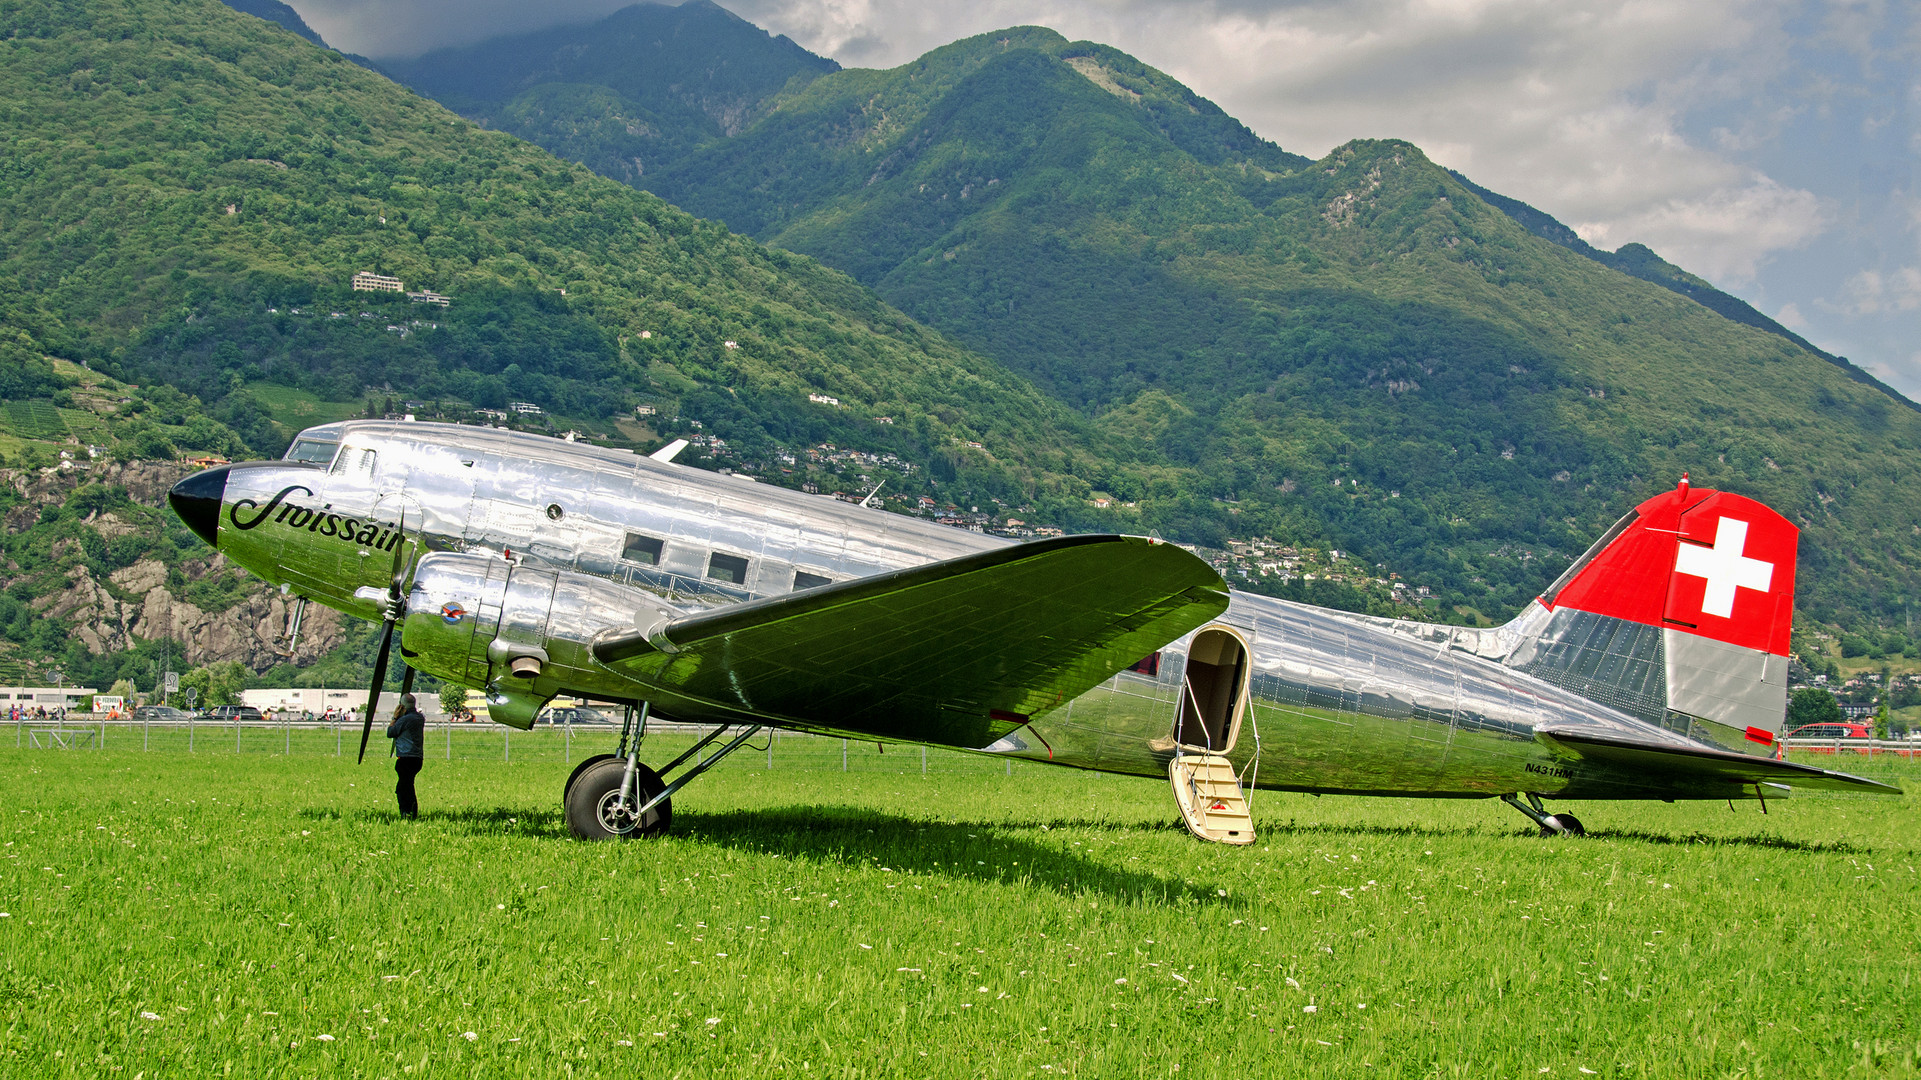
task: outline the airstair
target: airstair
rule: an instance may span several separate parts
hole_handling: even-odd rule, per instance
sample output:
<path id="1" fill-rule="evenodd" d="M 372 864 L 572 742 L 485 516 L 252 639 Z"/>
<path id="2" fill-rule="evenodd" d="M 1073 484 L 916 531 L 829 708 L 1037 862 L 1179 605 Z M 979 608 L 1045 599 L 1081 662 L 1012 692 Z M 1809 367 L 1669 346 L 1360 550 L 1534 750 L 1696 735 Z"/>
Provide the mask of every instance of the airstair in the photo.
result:
<path id="1" fill-rule="evenodd" d="M 1182 751 L 1169 762 L 1169 777 L 1178 806 L 1191 833 L 1202 840 L 1235 845 L 1252 844 L 1256 836 L 1238 774 L 1226 756 L 1217 754 Z"/>

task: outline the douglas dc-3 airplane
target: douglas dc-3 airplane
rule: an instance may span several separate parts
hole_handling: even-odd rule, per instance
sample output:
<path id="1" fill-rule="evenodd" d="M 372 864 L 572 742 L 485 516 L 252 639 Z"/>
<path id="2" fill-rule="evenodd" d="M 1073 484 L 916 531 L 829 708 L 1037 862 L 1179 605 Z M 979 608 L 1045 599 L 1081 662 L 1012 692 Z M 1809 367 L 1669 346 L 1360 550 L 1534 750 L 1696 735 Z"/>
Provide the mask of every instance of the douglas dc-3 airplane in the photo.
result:
<path id="1" fill-rule="evenodd" d="M 1679 487 L 1641 503 L 1511 623 L 1481 630 L 1352 615 L 1229 590 L 1215 570 L 1180 547 L 1130 535 L 1075 535 L 1018 543 L 672 464 L 673 444 L 650 457 L 537 436 L 451 425 L 367 421 L 324 425 L 300 433 L 282 460 L 215 467 L 182 479 L 169 498 L 181 520 L 234 562 L 301 597 L 386 625 L 366 717 L 370 725 L 396 627 L 407 668 L 487 691 L 491 719 L 523 730 L 561 693 L 627 704 L 617 752 L 585 761 L 569 780 L 563 803 L 571 831 L 592 840 L 665 830 L 674 792 L 765 726 L 878 741 L 920 743 L 1117 773 L 1167 777 L 1193 834 L 1229 844 L 1253 841 L 1246 789 L 1437 797 L 1501 797 L 1549 834 L 1584 832 L 1571 813 L 1549 813 L 1541 799 L 1760 799 L 1787 796 L 1790 787 L 1899 793 L 1873 781 L 1774 759 L 1784 711 L 1798 529 L 1771 509 L 1737 494 Z M 648 716 L 712 726 L 711 734 L 658 773 L 639 761 Z M 730 729 L 732 740 L 689 764 Z"/>

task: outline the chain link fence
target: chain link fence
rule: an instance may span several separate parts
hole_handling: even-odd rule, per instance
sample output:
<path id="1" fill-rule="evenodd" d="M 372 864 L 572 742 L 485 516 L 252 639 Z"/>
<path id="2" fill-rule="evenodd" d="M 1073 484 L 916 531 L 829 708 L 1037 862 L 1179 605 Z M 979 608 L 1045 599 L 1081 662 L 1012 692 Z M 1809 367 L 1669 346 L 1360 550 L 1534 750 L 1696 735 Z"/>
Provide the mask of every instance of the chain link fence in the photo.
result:
<path id="1" fill-rule="evenodd" d="M 17 749 L 130 750 L 163 753 L 295 755 L 353 757 L 359 753 L 360 721 L 305 721 L 290 717 L 268 721 L 211 721 L 152 722 L 71 718 L 64 722 L 25 720 L 14 723 Z M 909 744 L 888 744 L 765 729 L 715 767 L 729 769 L 886 772 L 891 773 L 1011 773 L 1026 764 L 1015 760 Z M 555 761 L 572 764 L 592 755 L 612 753 L 618 741 L 619 725 L 540 724 L 525 732 L 494 724 L 429 721 L 424 734 L 427 760 Z M 643 746 L 643 761 L 667 761 L 689 747 L 710 729 L 674 724 L 649 724 Z M 384 721 L 376 721 L 367 749 L 369 757 L 390 757 Z"/>

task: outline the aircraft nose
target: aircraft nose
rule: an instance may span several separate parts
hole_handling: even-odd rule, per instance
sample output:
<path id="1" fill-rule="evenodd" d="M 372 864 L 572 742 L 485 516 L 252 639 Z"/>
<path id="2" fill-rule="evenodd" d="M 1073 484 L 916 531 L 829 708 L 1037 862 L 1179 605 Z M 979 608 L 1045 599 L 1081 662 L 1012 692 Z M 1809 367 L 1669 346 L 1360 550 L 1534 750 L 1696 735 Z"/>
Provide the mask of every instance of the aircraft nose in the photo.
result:
<path id="1" fill-rule="evenodd" d="M 220 466 L 195 473 L 179 481 L 169 492 L 169 504 L 182 522 L 209 545 L 217 547 L 216 541 L 219 516 L 230 467 Z"/>

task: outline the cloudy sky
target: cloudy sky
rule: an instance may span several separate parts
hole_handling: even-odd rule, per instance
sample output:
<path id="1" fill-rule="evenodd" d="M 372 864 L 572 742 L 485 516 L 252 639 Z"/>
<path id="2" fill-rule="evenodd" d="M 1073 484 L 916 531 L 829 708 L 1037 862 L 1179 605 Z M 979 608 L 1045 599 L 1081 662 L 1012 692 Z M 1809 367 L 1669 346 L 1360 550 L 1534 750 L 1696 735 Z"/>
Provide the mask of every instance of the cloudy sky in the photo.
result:
<path id="1" fill-rule="evenodd" d="M 985 0 L 953 5 L 914 0 L 720 0 L 740 16 L 847 66 L 889 67 L 961 37 L 1023 23 L 1115 46 L 1173 75 L 1285 149 L 1317 157 L 1353 137 L 1402 137 L 1481 184 L 1552 213 L 1599 247 L 1637 241 L 1746 300 L 1826 349 L 1848 357 L 1921 400 L 1921 8 L 1909 0 L 1134 0 Z M 611 0 L 291 0 L 330 45 L 375 57 L 397 57 L 563 22 L 588 22 L 625 4 Z"/>

